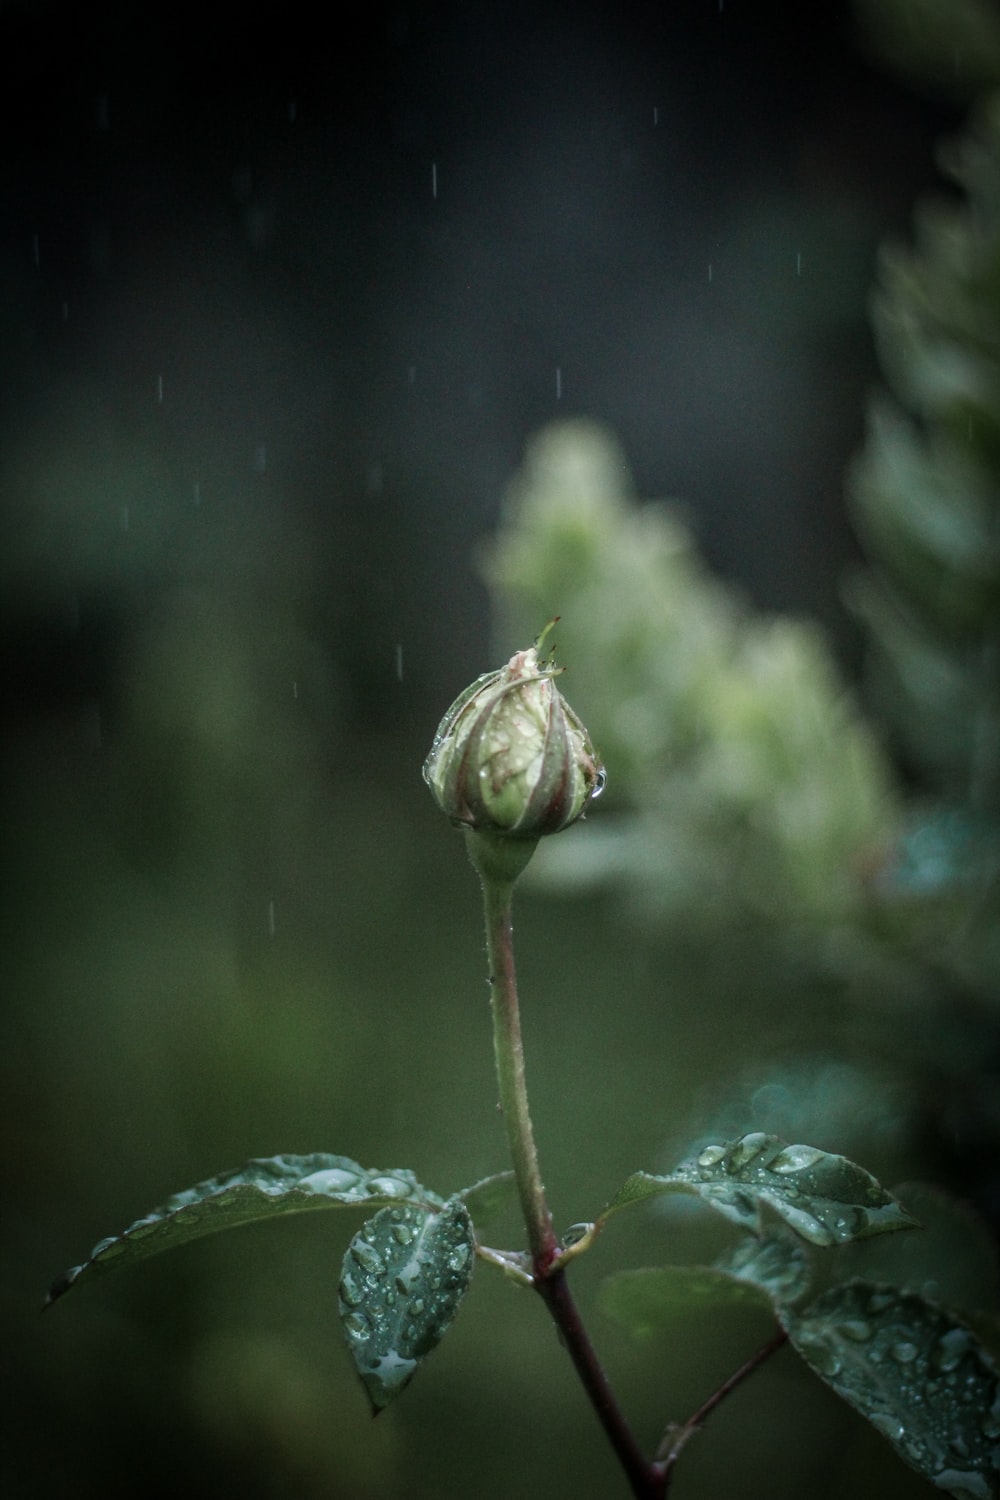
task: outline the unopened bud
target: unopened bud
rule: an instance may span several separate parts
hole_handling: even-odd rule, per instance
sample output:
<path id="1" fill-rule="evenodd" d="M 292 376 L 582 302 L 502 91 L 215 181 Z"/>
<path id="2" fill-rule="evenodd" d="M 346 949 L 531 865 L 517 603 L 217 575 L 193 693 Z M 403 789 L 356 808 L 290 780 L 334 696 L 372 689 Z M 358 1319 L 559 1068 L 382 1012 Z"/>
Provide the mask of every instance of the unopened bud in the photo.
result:
<path id="1" fill-rule="evenodd" d="M 538 644 L 514 655 L 504 668 L 483 675 L 457 698 L 442 720 L 422 772 L 440 808 L 458 825 L 499 835 L 533 839 L 562 830 L 582 816 L 589 802 L 603 790 L 605 776 L 584 726 L 554 684 L 560 669 L 538 657 Z"/>

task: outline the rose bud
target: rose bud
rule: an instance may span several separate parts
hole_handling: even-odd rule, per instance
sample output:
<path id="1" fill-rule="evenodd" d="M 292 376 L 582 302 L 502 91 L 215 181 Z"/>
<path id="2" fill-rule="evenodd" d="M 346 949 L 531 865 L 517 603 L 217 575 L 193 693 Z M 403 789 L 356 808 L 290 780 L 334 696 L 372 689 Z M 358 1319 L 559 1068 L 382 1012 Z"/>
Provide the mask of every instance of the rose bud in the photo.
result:
<path id="1" fill-rule="evenodd" d="M 456 825 L 497 835 L 533 839 L 562 830 L 582 816 L 590 800 L 601 792 L 606 778 L 583 724 L 555 686 L 556 668 L 551 660 L 539 662 L 538 650 L 550 625 L 532 648 L 516 653 L 502 669 L 482 675 L 456 699 L 442 720 L 422 772 L 437 803 Z"/>

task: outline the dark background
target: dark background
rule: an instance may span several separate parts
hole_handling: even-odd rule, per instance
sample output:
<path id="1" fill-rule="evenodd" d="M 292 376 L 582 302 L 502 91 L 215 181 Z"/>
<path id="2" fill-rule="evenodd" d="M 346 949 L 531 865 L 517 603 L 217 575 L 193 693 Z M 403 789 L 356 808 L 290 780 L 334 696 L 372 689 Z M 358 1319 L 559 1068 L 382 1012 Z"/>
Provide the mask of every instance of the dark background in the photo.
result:
<path id="1" fill-rule="evenodd" d="M 681 497 L 712 563 L 763 607 L 817 614 L 850 664 L 856 645 L 839 606 L 839 577 L 854 548 L 843 514 L 843 467 L 861 440 L 866 389 L 877 374 L 865 314 L 878 240 L 907 232 L 914 194 L 935 182 L 933 144 L 958 113 L 908 92 L 865 56 L 847 5 L 725 2 L 577 7 L 514 3 L 342 7 L 313 20 L 298 8 L 2 6 L 2 506 L 0 624 L 7 880 L 2 1129 L 11 1209 L 7 1217 L 9 1495 L 188 1494 L 414 1496 L 613 1493 L 618 1482 L 556 1346 L 524 1300 L 491 1278 L 405 1402 L 371 1428 L 334 1327 L 343 1226 L 283 1224 L 224 1238 L 86 1291 L 38 1323 L 34 1310 L 50 1277 L 169 1192 L 255 1154 L 328 1149 L 386 1166 L 402 1162 L 445 1191 L 504 1164 L 488 1056 L 475 885 L 418 780 L 437 717 L 460 686 L 494 661 L 487 600 L 473 563 L 530 434 L 560 415 L 605 420 L 625 446 L 640 494 Z M 648 955 L 597 906 L 537 900 L 518 923 L 525 985 L 547 999 L 530 1024 L 538 1126 L 562 1221 L 582 1217 L 636 1166 L 666 1167 L 679 1120 L 781 1027 L 822 1038 L 815 996 L 773 986 L 766 955 Z M 923 1492 L 822 1390 L 786 1372 L 691 1456 L 688 1494 L 858 1493 L 860 1478 Z M 680 1370 L 600 1331 L 648 1441 L 666 1409 L 688 1410 L 760 1340 L 739 1327 L 732 1346 L 701 1336 Z"/>
<path id="2" fill-rule="evenodd" d="M 843 464 L 860 440 L 863 390 L 874 375 L 864 311 L 878 237 L 906 227 L 915 191 L 934 181 L 932 142 L 952 117 L 906 92 L 864 57 L 848 5 L 687 2 L 661 6 L 458 5 L 344 8 L 327 30 L 271 7 L 238 15 L 208 6 L 185 22 L 132 7 L 5 6 L 3 224 L 7 598 L 31 640 L 59 633 L 55 598 L 36 631 L 23 618 L 46 590 L 72 592 L 98 670 L 125 620 L 186 543 L 196 566 L 195 505 L 211 516 L 226 505 L 237 528 L 274 527 L 313 556 L 323 645 L 334 652 L 363 717 L 396 718 L 395 646 L 404 641 L 411 689 L 454 682 L 482 661 L 485 605 L 470 581 L 469 546 L 487 531 L 527 436 L 547 419 L 581 413 L 608 421 L 630 455 L 639 493 L 684 498 L 711 559 L 767 606 L 815 611 L 837 623 L 837 570 L 850 549 L 841 506 Z M 112 548 L 127 503 L 132 546 Z"/>

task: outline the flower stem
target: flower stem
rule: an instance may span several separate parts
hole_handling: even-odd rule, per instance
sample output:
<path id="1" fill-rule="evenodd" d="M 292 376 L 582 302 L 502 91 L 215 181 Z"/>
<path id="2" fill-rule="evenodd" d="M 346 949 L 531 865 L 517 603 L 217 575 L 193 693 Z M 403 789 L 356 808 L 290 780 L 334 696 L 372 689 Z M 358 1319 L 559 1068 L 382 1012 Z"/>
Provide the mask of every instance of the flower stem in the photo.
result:
<path id="1" fill-rule="evenodd" d="M 528 1104 L 513 947 L 512 910 L 513 886 L 520 869 L 514 872 L 503 864 L 507 853 L 478 834 L 469 834 L 470 855 L 482 881 L 490 973 L 495 1057 L 501 1106 L 531 1254 L 533 1282 L 556 1325 L 593 1408 L 624 1471 L 635 1500 L 663 1500 L 666 1481 L 663 1466 L 646 1460 L 620 1407 L 588 1335 L 568 1285 L 565 1269 L 558 1262 L 560 1248 L 543 1186 Z M 523 858 L 523 864 L 533 852 L 533 843 Z"/>
<path id="2" fill-rule="evenodd" d="M 488 954 L 490 967 L 494 1047 L 500 1100 L 536 1281 L 545 1277 L 559 1249 L 542 1182 L 527 1097 L 523 1048 L 513 950 L 512 917 L 513 883 L 488 878 L 481 868 Z"/>

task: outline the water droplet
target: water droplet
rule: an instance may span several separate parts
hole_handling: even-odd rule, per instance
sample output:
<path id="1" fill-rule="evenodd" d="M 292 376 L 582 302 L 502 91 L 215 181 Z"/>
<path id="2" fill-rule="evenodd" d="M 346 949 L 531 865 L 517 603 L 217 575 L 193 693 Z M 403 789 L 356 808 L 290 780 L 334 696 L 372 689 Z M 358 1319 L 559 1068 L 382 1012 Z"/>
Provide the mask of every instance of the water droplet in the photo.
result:
<path id="1" fill-rule="evenodd" d="M 819 1336 L 803 1335 L 799 1340 L 804 1354 L 820 1373 L 832 1379 L 840 1372 L 842 1361 L 833 1347 Z"/>
<path id="2" fill-rule="evenodd" d="M 603 768 L 599 768 L 596 774 L 595 780 L 591 792 L 591 800 L 595 800 L 601 796 L 607 785 L 607 773 Z"/>
<path id="3" fill-rule="evenodd" d="M 339 1193 L 352 1192 L 359 1187 L 359 1178 L 357 1174 L 338 1168 L 328 1168 L 312 1173 L 301 1179 L 297 1185 L 300 1190 L 313 1193 Z"/>
<path id="4" fill-rule="evenodd" d="M 404 1247 L 410 1245 L 414 1237 L 414 1230 L 404 1223 L 396 1223 L 392 1229 L 392 1236 L 396 1243 Z"/>
<path id="5" fill-rule="evenodd" d="M 785 1147 L 769 1164 L 769 1170 L 779 1173 L 793 1173 L 807 1169 L 821 1159 L 824 1153 L 813 1147 L 798 1144 Z"/>
<path id="6" fill-rule="evenodd" d="M 363 1271 L 372 1276 L 381 1276 L 384 1270 L 382 1258 L 378 1251 L 366 1241 L 360 1238 L 355 1238 L 350 1247 L 350 1254 Z"/>
<path id="7" fill-rule="evenodd" d="M 847 1319 L 838 1324 L 838 1331 L 846 1338 L 854 1342 L 865 1342 L 871 1338 L 874 1331 L 871 1323 L 864 1319 L 857 1318 L 855 1319 Z"/>
<path id="8" fill-rule="evenodd" d="M 713 1167 L 720 1163 L 726 1156 L 726 1148 L 721 1145 L 709 1145 L 700 1152 L 697 1158 L 697 1165 L 703 1168 Z"/>
<path id="9" fill-rule="evenodd" d="M 902 1421 L 892 1413 L 886 1412 L 869 1413 L 869 1419 L 873 1426 L 891 1441 L 899 1443 L 905 1434 L 905 1427 Z"/>
<path id="10" fill-rule="evenodd" d="M 362 1304 L 365 1299 L 365 1293 L 355 1280 L 349 1271 L 343 1271 L 340 1283 L 340 1296 L 344 1303 L 351 1307 L 357 1307 Z"/>
<path id="11" fill-rule="evenodd" d="M 393 1198 L 409 1197 L 411 1191 L 410 1185 L 398 1178 L 390 1176 L 377 1176 L 368 1180 L 366 1184 L 366 1190 L 369 1194 Z"/>
<path id="12" fill-rule="evenodd" d="M 970 1347 L 971 1336 L 964 1328 L 954 1327 L 940 1337 L 932 1354 L 932 1360 L 936 1368 L 945 1372 L 950 1372 L 955 1370 Z"/>
<path id="13" fill-rule="evenodd" d="M 425 1312 L 425 1303 L 423 1299 L 419 1298 L 414 1298 L 410 1305 L 412 1313 L 415 1317 L 419 1317 Z"/>
<path id="14" fill-rule="evenodd" d="M 901 1340 L 890 1346 L 890 1353 L 897 1362 L 904 1364 L 912 1363 L 917 1357 L 919 1353 L 918 1346 L 909 1340 Z"/>
<path id="15" fill-rule="evenodd" d="M 741 1170 L 757 1158 L 766 1146 L 768 1138 L 763 1132 L 751 1132 L 745 1136 L 732 1147 L 727 1164 L 727 1170 L 734 1173 Z"/>
<path id="16" fill-rule="evenodd" d="M 471 1252 L 469 1246 L 464 1243 L 455 1247 L 448 1256 L 446 1264 L 451 1271 L 458 1273 L 464 1272 L 468 1264 Z"/>
<path id="17" fill-rule="evenodd" d="M 348 1337 L 357 1342 L 367 1341 L 370 1337 L 372 1332 L 370 1321 L 364 1311 L 356 1310 L 346 1316 L 342 1321 L 343 1328 Z"/>

